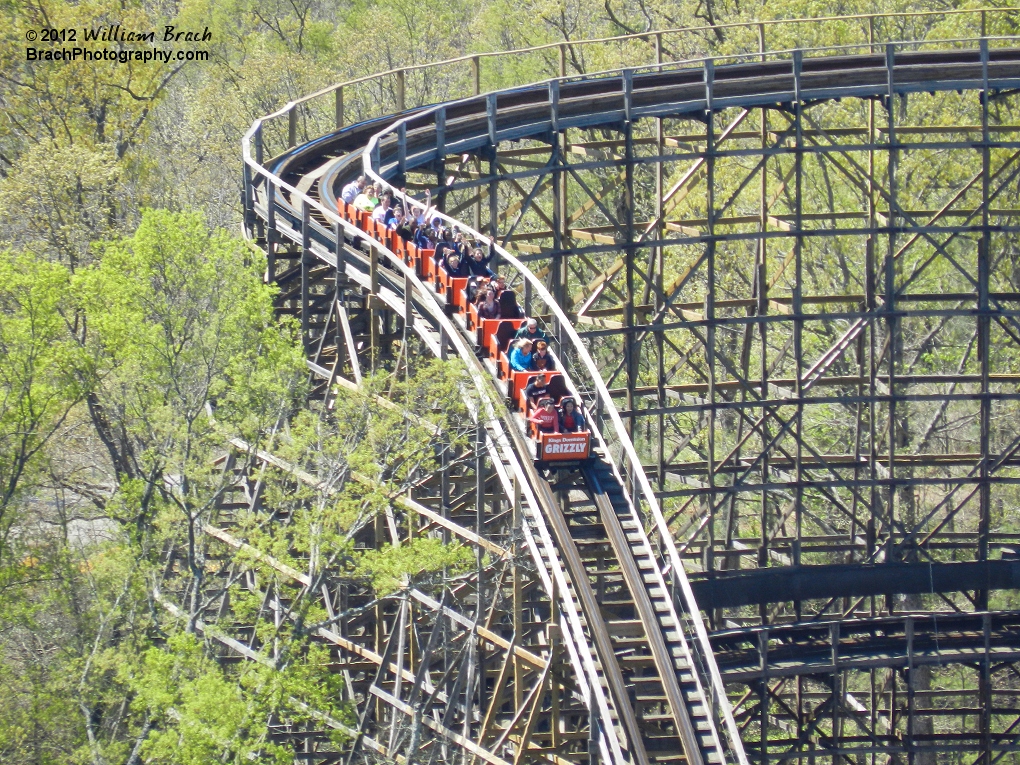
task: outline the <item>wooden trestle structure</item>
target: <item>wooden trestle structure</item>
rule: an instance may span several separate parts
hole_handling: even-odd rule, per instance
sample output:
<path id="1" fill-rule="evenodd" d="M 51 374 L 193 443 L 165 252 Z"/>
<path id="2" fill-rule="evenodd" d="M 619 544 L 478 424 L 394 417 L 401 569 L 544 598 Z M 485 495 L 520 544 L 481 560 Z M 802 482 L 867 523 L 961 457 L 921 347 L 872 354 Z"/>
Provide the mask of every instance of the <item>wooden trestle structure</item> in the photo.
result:
<path id="1" fill-rule="evenodd" d="M 550 47 L 560 78 L 508 91 L 481 93 L 480 56 L 469 57 L 468 98 L 408 109 L 417 69 L 387 73 L 393 118 L 344 127 L 344 85 L 329 89 L 256 122 L 245 141 L 245 226 L 269 257 L 269 278 L 280 285 L 279 310 L 299 316 L 314 383 L 311 406 L 323 410 L 370 366 L 388 365 L 404 343 L 412 352 L 462 358 L 479 389 L 494 386 L 456 315 L 394 252 L 335 215 L 339 188 L 364 172 L 412 193 L 431 187 L 443 213 L 485 242 L 525 305 L 557 339 L 555 348 L 593 416 L 598 456 L 591 466 L 547 479 L 535 472 L 521 434 L 505 411 L 479 411 L 473 447 L 449 459 L 358 538 L 363 545 L 399 544 L 413 534 L 456 538 L 479 551 L 475 572 L 357 610 L 373 596 L 277 566 L 282 586 L 263 595 L 278 620 L 296 591 L 321 600 L 328 613 L 358 612 L 317 635 L 331 649 L 358 719 L 346 750 L 332 751 L 312 732 L 294 732 L 297 758 L 322 761 L 625 763 L 1016 763 L 1020 746 L 1020 432 L 1020 40 L 975 35 L 961 43 L 884 43 L 875 36 L 876 17 L 863 17 L 872 36 L 855 49 L 769 52 L 763 47 L 734 58 L 667 63 L 686 48 L 678 31 L 627 38 L 631 69 L 567 77 L 583 45 Z M 239 475 L 236 502 L 259 506 L 258 475 Z M 228 503 L 211 535 L 231 546 Z M 304 480 L 295 468 L 266 453 L 263 466 Z"/>

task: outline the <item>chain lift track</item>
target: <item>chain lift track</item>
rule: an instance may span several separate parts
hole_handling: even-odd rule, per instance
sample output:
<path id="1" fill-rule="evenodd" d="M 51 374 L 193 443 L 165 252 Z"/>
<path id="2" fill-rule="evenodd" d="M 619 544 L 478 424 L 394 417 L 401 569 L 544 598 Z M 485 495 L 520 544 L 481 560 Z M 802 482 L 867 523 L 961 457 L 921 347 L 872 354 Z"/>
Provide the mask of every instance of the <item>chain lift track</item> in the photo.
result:
<path id="1" fill-rule="evenodd" d="M 599 335 L 577 331 L 566 290 L 566 267 L 550 284 L 504 248 L 513 229 L 497 237 L 498 184 L 536 178 L 536 191 L 549 167 L 508 172 L 498 166 L 499 145 L 512 141 L 546 142 L 555 161 L 566 130 L 599 129 L 622 132 L 623 155 L 602 164 L 622 173 L 627 203 L 616 215 L 627 234 L 604 250 L 623 249 L 629 294 L 635 256 L 634 125 L 640 120 L 660 120 L 668 118 L 700 121 L 708 138 L 698 171 L 713 177 L 714 116 L 727 110 L 778 109 L 792 116 L 797 148 L 803 145 L 805 106 L 846 98 L 890 104 L 909 93 L 979 91 L 986 107 L 980 146 L 1017 152 L 1020 143 L 989 138 L 987 95 L 1020 89 L 1020 49 L 983 39 L 964 49 L 933 51 L 905 44 L 870 55 L 807 55 L 797 50 L 755 63 L 709 60 L 557 79 L 356 124 L 265 160 L 260 119 L 245 139 L 245 220 L 247 233 L 268 252 L 269 278 L 281 285 L 280 305 L 300 316 L 317 392 L 327 407 L 344 365 L 360 380 L 359 350 L 373 363 L 383 346 L 401 335 L 388 327 L 392 318 L 437 356 L 454 354 L 466 363 L 482 403 L 507 393 L 473 348 L 474 337 L 448 300 L 423 280 L 420 260 L 373 236 L 336 212 L 340 185 L 362 172 L 390 186 L 402 186 L 413 173 L 444 173 L 447 156 L 489 158 L 489 172 L 447 185 L 450 190 L 477 191 L 475 227 L 441 214 L 488 246 L 530 306 L 541 303 L 572 393 L 592 414 L 593 459 L 546 479 L 536 470 L 522 422 L 497 404 L 480 404 L 476 464 L 491 466 L 489 489 L 479 488 L 475 545 L 501 548 L 517 533 L 548 606 L 532 613 L 544 636 L 528 645 L 533 684 L 515 666 L 526 631 L 518 613 L 509 637 L 478 625 L 485 585 L 479 577 L 473 612 L 451 617 L 504 657 L 501 669 L 467 662 L 443 676 L 443 693 L 423 662 L 416 673 L 395 665 L 389 653 L 375 652 L 376 677 L 359 686 L 362 713 L 358 744 L 394 759 L 414 760 L 416 750 L 398 751 L 397 718 L 423 721 L 434 750 L 500 765 L 532 759 L 563 764 L 585 760 L 621 763 L 748 764 L 743 737 L 757 724 L 755 760 L 769 762 L 770 704 L 783 702 L 776 678 L 797 677 L 814 673 L 831 677 L 834 695 L 847 667 L 907 667 L 976 659 L 989 679 L 993 660 L 1004 665 L 1020 660 L 1016 614 L 988 612 L 987 588 L 1020 586 L 1020 570 L 983 555 L 971 576 L 985 592 L 982 613 L 865 620 L 719 629 L 710 635 L 704 619 L 716 609 L 786 599 L 762 590 L 798 586 L 814 597 L 852 597 L 889 591 L 889 580 L 847 584 L 862 568 L 848 565 L 842 577 L 830 566 L 815 582 L 795 580 L 799 569 L 763 569 L 776 579 L 688 578 L 687 548 L 663 510 L 663 461 L 655 489 L 632 441 L 634 418 L 623 418 L 589 346 Z M 872 318 L 855 318 L 813 365 L 798 361 L 797 395 L 805 396 L 870 329 Z M 998 758 L 1015 749 L 1014 735 L 993 735 L 986 720 L 973 750 Z M 493 511 L 497 530 L 487 541 L 482 498 L 496 487 L 513 512 Z M 734 684 L 745 684 L 762 702 L 750 715 L 733 715 Z M 989 294 L 985 275 L 981 310 L 1015 323 L 1003 297 Z M 684 234 L 703 248 L 710 268 L 716 246 L 710 206 L 707 237 Z M 639 388 L 624 341 L 629 411 Z M 481 191 L 489 194 L 490 231 L 479 231 Z M 567 238 L 558 236 L 542 257 L 570 255 Z M 816 719 L 795 735 L 818 747 Z M 407 629 L 407 614 L 390 616 L 390 637 Z M 854 750 L 862 756 L 898 749 L 866 743 Z M 360 302 L 364 319 L 355 332 L 347 311 Z M 420 593 L 418 601 L 443 614 L 449 606 Z M 984 207 L 988 224 L 990 168 L 986 157 Z M 575 728 L 556 717 L 561 709 L 573 709 Z M 444 501 L 432 514 L 451 524 Z M 925 568 L 934 594 L 937 564 Z M 340 645 L 360 662 L 366 652 Z M 647 326 L 663 322 L 668 302 Z M 714 297 L 708 296 L 703 315 L 712 316 Z M 917 753 L 915 740 L 895 745 Z M 1012 446 L 994 456 L 1012 460 Z M 881 723 L 871 711 L 875 741 Z M 904 593 L 914 574 L 903 571 Z M 631 327 L 635 306 L 624 306 Z M 781 431 L 791 426 L 772 413 Z M 986 402 L 990 370 L 983 370 Z M 505 693 L 515 671 L 514 694 Z"/>

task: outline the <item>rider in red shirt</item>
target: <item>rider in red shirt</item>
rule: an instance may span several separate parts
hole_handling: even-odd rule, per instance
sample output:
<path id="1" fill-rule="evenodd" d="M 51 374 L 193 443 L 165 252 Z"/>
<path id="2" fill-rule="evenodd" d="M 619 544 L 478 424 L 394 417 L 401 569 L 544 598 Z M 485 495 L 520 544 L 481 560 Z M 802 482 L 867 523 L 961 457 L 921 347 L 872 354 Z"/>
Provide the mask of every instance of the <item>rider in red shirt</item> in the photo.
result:
<path id="1" fill-rule="evenodd" d="M 559 416 L 555 408 L 553 399 L 546 398 L 541 401 L 541 407 L 533 413 L 529 420 L 535 424 L 540 433 L 559 433 Z"/>

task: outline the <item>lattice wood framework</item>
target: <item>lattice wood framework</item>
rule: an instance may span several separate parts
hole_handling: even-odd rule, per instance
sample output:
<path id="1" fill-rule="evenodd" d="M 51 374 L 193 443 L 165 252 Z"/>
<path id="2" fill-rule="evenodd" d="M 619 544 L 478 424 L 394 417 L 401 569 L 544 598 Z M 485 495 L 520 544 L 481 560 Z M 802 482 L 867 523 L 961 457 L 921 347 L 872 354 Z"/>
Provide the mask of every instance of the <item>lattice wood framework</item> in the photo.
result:
<path id="1" fill-rule="evenodd" d="M 1020 720 L 1017 623 L 1020 535 L 1020 435 L 1020 104 L 1015 91 L 976 90 L 895 96 L 882 97 L 713 108 L 702 118 L 658 118 L 577 129 L 446 158 L 441 167 L 406 176 L 409 189 L 446 185 L 445 209 L 497 240 L 543 278 L 598 360 L 653 481 L 716 637 L 749 754 L 763 763 L 778 760 L 916 761 L 1015 761 Z M 798 658 L 809 645 L 825 655 L 816 662 Z M 540 302 L 526 306 L 559 330 Z M 727 669 L 728 650 L 748 664 Z"/>
<path id="2" fill-rule="evenodd" d="M 764 106 L 713 105 L 711 65 L 705 65 L 708 109 L 699 118 L 667 116 L 564 129 L 411 168 L 407 188 L 433 187 L 448 213 L 470 219 L 529 263 L 580 329 L 626 419 L 711 627 L 711 640 L 748 755 L 757 762 L 1015 762 L 1020 721 L 1016 589 L 1020 586 L 1015 487 L 1020 275 L 1016 274 L 1020 148 L 1016 92 L 976 88 L 900 97 L 893 87 L 875 99 L 794 99 Z M 644 622 L 624 615 L 633 606 L 596 520 L 578 581 L 563 572 L 564 537 L 553 539 L 545 522 L 571 525 L 579 548 L 578 519 L 595 517 L 590 481 L 576 473 L 548 483 L 511 459 L 496 430 L 480 426 L 474 448 L 448 455 L 447 468 L 394 500 L 392 511 L 359 531 L 362 545 L 396 544 L 414 533 L 458 537 L 478 551 L 475 571 L 454 582 L 419 583 L 383 604 L 339 577 L 316 581 L 264 557 L 254 572 L 224 571 L 264 597 L 263 619 L 284 620 L 303 599 L 317 599 L 336 620 L 317 636 L 333 650 L 358 719 L 322 723 L 351 729 L 353 745 L 333 749 L 320 731 L 286 731 L 303 759 L 522 762 L 643 761 L 645 754 L 608 750 L 605 732 L 624 723 L 600 714 L 592 622 L 577 618 L 577 592 L 591 586 L 613 632 L 611 651 L 627 674 L 643 737 L 660 745 L 647 762 L 683 759 L 643 647 Z M 300 317 L 319 409 L 373 366 L 392 368 L 410 353 L 453 354 L 457 328 L 431 310 L 411 276 L 351 237 L 315 238 L 328 223 L 279 183 L 310 190 L 324 155 L 272 181 L 246 167 L 246 219 L 252 238 L 270 254 L 270 278 L 281 285 L 280 310 Z M 232 511 L 259 512 L 263 478 L 315 482 L 275 456 L 235 446 L 223 469 L 236 472 L 237 492 L 207 531 L 209 548 L 244 545 L 230 530 Z M 267 646 L 230 622 L 229 602 L 220 599 L 206 609 L 206 622 L 229 655 L 257 660 Z M 550 316 L 528 285 L 517 283 L 529 313 Z M 560 342 L 561 359 L 585 382 L 568 343 Z M 182 602 L 167 576 L 167 603 Z M 621 462 L 625 483 L 638 478 Z"/>
<path id="3" fill-rule="evenodd" d="M 475 570 L 410 582 L 400 592 L 382 599 L 338 568 L 311 576 L 248 546 L 234 527 L 238 516 L 259 518 L 267 531 L 288 523 L 288 513 L 265 503 L 266 485 L 324 490 L 324 479 L 271 453 L 235 441 L 220 462 L 232 485 L 204 530 L 205 557 L 215 562 L 224 549 L 240 550 L 256 562 L 250 569 L 225 563 L 215 573 L 223 582 L 204 605 L 200 629 L 223 644 L 225 659 L 264 660 L 274 649 L 253 623 L 238 624 L 230 603 L 230 585 L 257 594 L 263 605 L 255 619 L 279 624 L 297 619 L 310 604 L 326 612 L 328 620 L 310 627 L 314 640 L 329 648 L 355 719 L 324 719 L 314 730 L 274 729 L 274 738 L 291 742 L 298 760 L 325 762 L 389 761 L 431 763 L 458 757 L 499 765 L 533 761 L 588 761 L 590 713 L 560 638 L 560 614 L 549 572 L 536 570 L 537 550 L 549 544 L 547 531 L 526 518 L 529 506 L 492 437 L 481 428 L 469 449 L 443 450 L 439 473 L 422 477 L 393 499 L 389 510 L 359 527 L 355 538 L 357 547 L 376 549 L 430 534 L 475 549 Z M 306 232 L 294 231 L 275 211 L 252 222 L 251 236 L 269 253 L 269 278 L 279 286 L 278 311 L 298 318 L 309 356 L 310 405 L 328 419 L 337 397 L 358 386 L 371 368 L 399 370 L 408 356 L 444 356 L 454 350 L 435 319 L 419 312 L 409 290 L 399 295 L 393 270 L 348 242 L 327 263 L 313 250 Z M 168 550 L 161 594 L 168 609 L 188 601 L 174 572 L 186 562 L 178 551 Z M 348 734 L 342 747 L 330 742 L 331 731 Z M 344 266 L 356 261 L 364 273 Z"/>

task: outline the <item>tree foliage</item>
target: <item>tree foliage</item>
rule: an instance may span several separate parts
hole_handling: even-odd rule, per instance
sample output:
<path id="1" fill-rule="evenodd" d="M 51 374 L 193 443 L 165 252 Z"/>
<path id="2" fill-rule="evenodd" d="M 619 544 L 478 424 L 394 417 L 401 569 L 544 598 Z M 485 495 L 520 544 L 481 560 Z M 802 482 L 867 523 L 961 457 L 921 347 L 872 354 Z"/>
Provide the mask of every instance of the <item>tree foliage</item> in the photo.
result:
<path id="1" fill-rule="evenodd" d="M 255 655 L 236 665 L 213 660 L 224 648 L 202 614 L 227 585 L 237 617 L 255 617 L 262 603 L 229 573 L 232 562 L 252 568 L 271 586 L 287 586 L 280 564 L 320 583 L 328 570 L 370 589 L 378 599 L 441 575 L 454 577 L 475 563 L 469 550 L 431 537 L 369 552 L 353 541 L 364 524 L 396 522 L 399 496 L 473 437 L 459 368 L 418 362 L 408 376 L 370 378 L 359 392 L 342 392 L 329 419 L 297 413 L 306 371 L 291 325 L 275 320 L 261 256 L 228 232 L 239 225 L 240 138 L 255 118 L 331 83 L 450 56 L 657 29 L 717 25 L 666 51 L 667 58 L 740 51 L 758 44 L 753 34 L 720 27 L 729 22 L 842 13 L 933 9 L 931 0 L 823 5 L 805 0 L 750 4 L 724 0 L 643 0 L 627 5 L 609 0 L 459 0 L 439 6 L 420 2 L 189 0 L 169 4 L 147 0 L 11 0 L 0 5 L 0 437 L 0 688 L 0 761 L 7 763 L 282 762 L 286 754 L 265 735 L 269 717 L 298 724 L 349 723 L 325 654 L 310 637 L 331 619 L 311 601 L 296 597 L 282 623 L 259 622 Z M 43 28 L 95 28 L 113 24 L 136 30 L 210 29 L 209 61 L 111 65 L 25 61 L 26 32 Z M 290 463 L 265 485 L 266 501 L 287 515 L 285 524 L 251 512 L 234 517 L 237 548 L 206 533 L 233 479 L 223 466 L 232 460 L 243 473 L 264 447 Z M 555 49 L 533 57 L 484 59 L 482 88 L 549 77 L 559 69 Z M 460 96 L 469 85 L 468 67 L 408 76 L 408 103 Z M 375 82 L 345 90 L 347 121 L 390 111 L 396 103 L 393 82 Z M 863 22 L 770 33 L 769 47 L 837 43 L 860 38 Z M 568 72 L 619 66 L 629 47 L 568 50 Z M 898 22 L 895 37 L 959 36 L 961 21 L 951 16 Z M 332 109 L 300 111 L 299 137 L 315 137 L 332 126 Z M 183 550 L 172 593 L 158 589 L 167 549 Z M 834 262 L 811 278 L 851 282 L 858 276 Z M 823 205 L 837 178 L 808 190 Z M 988 33 L 1012 33 L 993 17 Z M 245 446 L 224 454 L 230 439 Z"/>

